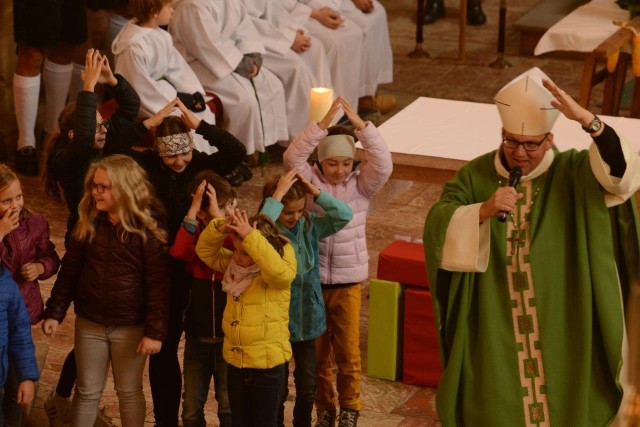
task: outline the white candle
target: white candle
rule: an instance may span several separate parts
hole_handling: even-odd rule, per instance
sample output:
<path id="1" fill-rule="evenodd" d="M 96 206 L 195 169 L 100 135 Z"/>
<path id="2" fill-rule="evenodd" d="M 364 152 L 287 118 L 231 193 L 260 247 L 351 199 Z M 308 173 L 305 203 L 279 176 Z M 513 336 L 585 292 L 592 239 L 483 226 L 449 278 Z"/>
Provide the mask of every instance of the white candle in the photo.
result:
<path id="1" fill-rule="evenodd" d="M 320 122 L 325 116 L 329 110 L 333 102 L 333 90 L 329 88 L 317 87 L 319 88 L 312 88 L 310 96 L 310 121 Z"/>

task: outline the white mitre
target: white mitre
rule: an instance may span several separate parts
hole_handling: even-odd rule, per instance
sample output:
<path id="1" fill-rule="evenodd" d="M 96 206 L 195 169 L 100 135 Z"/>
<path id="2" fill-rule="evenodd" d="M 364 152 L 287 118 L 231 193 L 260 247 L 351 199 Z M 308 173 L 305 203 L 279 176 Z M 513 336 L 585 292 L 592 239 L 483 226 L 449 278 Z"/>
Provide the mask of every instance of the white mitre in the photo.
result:
<path id="1" fill-rule="evenodd" d="M 542 135 L 550 132 L 559 114 L 558 110 L 551 106 L 551 101 L 554 97 L 542 84 L 543 78 L 550 80 L 539 68 L 534 67 L 514 79 L 500 90 L 494 97 L 494 101 L 499 111 L 504 129 L 510 133 L 517 135 Z"/>

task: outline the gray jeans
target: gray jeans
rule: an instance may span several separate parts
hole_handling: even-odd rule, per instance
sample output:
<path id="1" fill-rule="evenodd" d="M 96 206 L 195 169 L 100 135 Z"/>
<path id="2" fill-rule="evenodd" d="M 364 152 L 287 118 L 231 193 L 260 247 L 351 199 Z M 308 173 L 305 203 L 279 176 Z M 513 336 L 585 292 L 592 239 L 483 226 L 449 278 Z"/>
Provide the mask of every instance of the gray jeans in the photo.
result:
<path id="1" fill-rule="evenodd" d="M 75 326 L 75 349 L 78 375 L 76 385 L 76 392 L 73 397 L 71 423 L 71 427 L 84 427 L 93 425 L 97 416 L 99 403 L 106 381 L 109 365 L 111 364 L 114 380 L 114 385 L 119 402 L 120 415 L 123 427 L 143 427 L 145 418 L 145 401 L 142 385 L 143 372 L 147 356 L 136 352 L 137 347 L 143 336 L 143 325 L 110 327 L 98 324 L 77 316 Z"/>

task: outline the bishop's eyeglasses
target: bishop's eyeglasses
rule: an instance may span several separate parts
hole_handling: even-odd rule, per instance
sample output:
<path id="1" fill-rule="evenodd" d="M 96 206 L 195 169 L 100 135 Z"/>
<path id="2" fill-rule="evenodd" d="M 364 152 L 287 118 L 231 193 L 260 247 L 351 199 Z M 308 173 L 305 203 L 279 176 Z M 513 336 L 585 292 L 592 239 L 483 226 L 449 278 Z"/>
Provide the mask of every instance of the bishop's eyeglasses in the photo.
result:
<path id="1" fill-rule="evenodd" d="M 518 148 L 521 144 L 526 151 L 537 151 L 542 143 L 545 141 L 549 134 L 550 133 L 546 133 L 543 138 L 539 141 L 530 141 L 532 140 L 524 141 L 519 141 L 509 138 L 503 137 L 502 141 L 505 147 L 514 150 Z"/>

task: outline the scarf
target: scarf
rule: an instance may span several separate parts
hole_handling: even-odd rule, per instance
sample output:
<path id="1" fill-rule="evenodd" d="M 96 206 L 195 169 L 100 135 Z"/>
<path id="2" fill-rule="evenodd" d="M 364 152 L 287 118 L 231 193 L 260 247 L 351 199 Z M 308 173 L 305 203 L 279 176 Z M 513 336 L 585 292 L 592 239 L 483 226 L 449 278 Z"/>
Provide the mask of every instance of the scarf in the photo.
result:
<path id="1" fill-rule="evenodd" d="M 240 267 L 232 258 L 231 261 L 226 270 L 222 282 L 222 290 L 227 293 L 229 293 L 236 297 L 242 294 L 250 285 L 254 277 L 255 277 L 261 272 L 258 263 L 248 267 Z"/>

